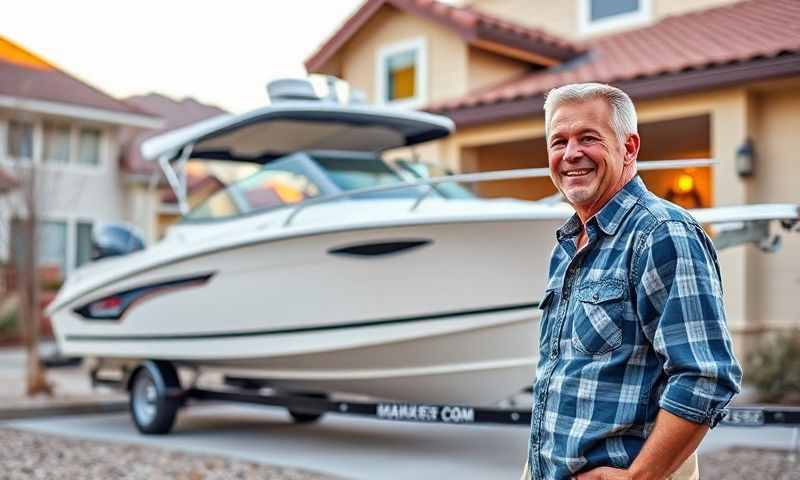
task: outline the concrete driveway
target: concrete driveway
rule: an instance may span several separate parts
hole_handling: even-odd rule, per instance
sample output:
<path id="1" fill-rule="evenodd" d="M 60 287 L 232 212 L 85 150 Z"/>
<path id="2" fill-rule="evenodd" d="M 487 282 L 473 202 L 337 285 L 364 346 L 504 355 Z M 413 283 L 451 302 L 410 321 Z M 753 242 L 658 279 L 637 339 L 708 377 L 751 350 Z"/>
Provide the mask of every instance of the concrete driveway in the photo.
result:
<path id="1" fill-rule="evenodd" d="M 13 427 L 78 437 L 120 442 L 139 443 L 192 452 L 222 454 L 268 464 L 307 468 L 347 478 L 380 480 L 402 478 L 429 479 L 453 478 L 470 479 L 511 479 L 518 478 L 525 454 L 528 432 L 525 427 L 444 425 L 428 424 L 392 423 L 358 418 L 330 415 L 317 424 L 299 425 L 291 423 L 284 412 L 276 408 L 223 404 L 203 404 L 183 411 L 173 433 L 167 436 L 143 436 L 137 433 L 127 415 L 117 414 L 13 421 L 5 424 Z M 772 448 L 791 448 L 792 430 L 784 428 L 761 428 L 757 429 L 718 427 L 708 436 L 700 450 L 704 453 L 735 445 L 757 446 Z"/>

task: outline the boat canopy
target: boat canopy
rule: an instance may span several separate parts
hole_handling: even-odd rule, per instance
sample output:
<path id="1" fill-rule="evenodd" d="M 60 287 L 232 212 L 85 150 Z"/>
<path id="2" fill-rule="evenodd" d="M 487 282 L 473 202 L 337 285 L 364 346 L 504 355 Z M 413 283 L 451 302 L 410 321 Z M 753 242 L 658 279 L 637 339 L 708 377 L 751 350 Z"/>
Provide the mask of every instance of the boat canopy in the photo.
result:
<path id="1" fill-rule="evenodd" d="M 323 100 L 282 102 L 240 115 L 222 115 L 148 139 L 141 147 L 143 157 L 150 160 L 163 159 L 169 161 L 181 156 L 187 148 L 191 150 L 191 157 L 198 159 L 247 161 L 262 164 L 296 151 L 330 150 L 364 152 L 379 152 L 388 149 L 412 145 L 444 137 L 454 130 L 454 123 L 446 117 L 420 112 L 361 105 L 344 105 Z"/>

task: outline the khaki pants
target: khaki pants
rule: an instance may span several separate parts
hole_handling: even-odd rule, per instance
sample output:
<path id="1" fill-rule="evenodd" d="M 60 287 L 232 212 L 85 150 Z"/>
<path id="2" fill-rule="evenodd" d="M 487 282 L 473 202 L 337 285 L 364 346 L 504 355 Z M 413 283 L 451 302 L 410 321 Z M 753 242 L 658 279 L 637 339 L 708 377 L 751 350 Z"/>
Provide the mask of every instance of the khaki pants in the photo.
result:
<path id="1" fill-rule="evenodd" d="M 696 453 L 694 453 L 679 467 L 674 474 L 670 476 L 667 480 L 699 480 L 699 473 L 698 458 Z M 527 462 L 526 462 L 524 470 L 520 480 L 531 480 L 531 476 L 530 469 Z"/>

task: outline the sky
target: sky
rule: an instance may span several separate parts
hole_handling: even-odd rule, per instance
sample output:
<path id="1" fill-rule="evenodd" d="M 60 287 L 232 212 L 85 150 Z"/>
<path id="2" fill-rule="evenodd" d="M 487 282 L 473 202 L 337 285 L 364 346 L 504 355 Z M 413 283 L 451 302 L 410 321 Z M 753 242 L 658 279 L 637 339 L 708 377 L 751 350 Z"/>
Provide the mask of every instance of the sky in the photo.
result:
<path id="1" fill-rule="evenodd" d="M 366 0 L 180 0 L 138 0 L 131 2 L 84 0 L 27 0 L 8 2 L 0 16 L 0 34 L 41 56 L 67 72 L 112 95 L 119 97 L 156 92 L 178 99 L 189 97 L 239 113 L 259 107 L 266 103 L 265 83 L 276 78 L 305 76 L 303 62 Z"/>

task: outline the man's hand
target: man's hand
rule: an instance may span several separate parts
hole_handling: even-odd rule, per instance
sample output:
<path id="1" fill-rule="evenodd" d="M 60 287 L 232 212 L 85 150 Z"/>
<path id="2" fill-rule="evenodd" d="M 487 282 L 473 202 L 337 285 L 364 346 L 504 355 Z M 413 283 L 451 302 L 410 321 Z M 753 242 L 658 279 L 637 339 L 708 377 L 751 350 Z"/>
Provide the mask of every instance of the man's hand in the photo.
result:
<path id="1" fill-rule="evenodd" d="M 599 467 L 577 475 L 578 476 L 573 477 L 574 480 L 629 480 L 633 478 L 628 470 L 609 467 Z"/>

